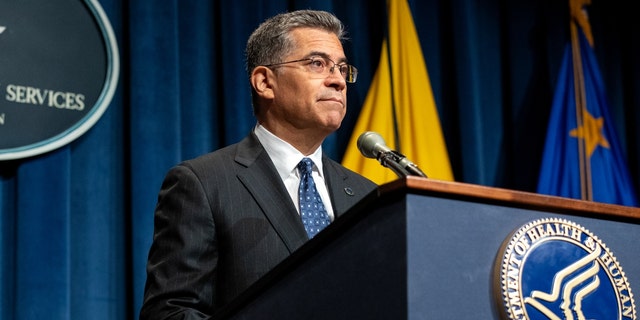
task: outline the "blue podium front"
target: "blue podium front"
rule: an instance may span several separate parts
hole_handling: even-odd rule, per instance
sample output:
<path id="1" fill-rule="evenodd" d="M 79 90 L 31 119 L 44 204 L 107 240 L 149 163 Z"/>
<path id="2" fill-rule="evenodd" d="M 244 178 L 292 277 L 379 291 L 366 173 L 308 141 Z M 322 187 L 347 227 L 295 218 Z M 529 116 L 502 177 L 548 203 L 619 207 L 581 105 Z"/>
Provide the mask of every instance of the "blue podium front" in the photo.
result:
<path id="1" fill-rule="evenodd" d="M 220 313 L 220 318 L 231 319 L 545 319 L 574 317 L 601 318 L 601 313 L 612 319 L 636 319 L 633 289 L 640 286 L 640 209 L 567 199 L 479 186 L 409 177 L 380 187 L 379 193 L 336 221 L 301 248 Z"/>

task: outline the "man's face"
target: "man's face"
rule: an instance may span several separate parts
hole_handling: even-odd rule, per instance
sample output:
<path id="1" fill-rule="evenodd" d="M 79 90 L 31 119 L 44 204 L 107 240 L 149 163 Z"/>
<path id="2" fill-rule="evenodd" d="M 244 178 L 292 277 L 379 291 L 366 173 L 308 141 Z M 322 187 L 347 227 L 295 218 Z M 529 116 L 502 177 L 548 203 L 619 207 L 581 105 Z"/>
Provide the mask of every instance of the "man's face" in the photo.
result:
<path id="1" fill-rule="evenodd" d="M 302 61 L 279 65 L 274 73 L 276 82 L 273 87 L 274 97 L 273 103 L 269 111 L 271 120 L 276 120 L 280 126 L 286 126 L 288 132 L 300 131 L 324 137 L 339 128 L 346 113 L 346 82 L 337 67 L 331 72 L 327 71 L 335 64 L 340 64 L 346 62 L 342 45 L 335 34 L 321 30 L 308 28 L 300 28 L 291 32 L 297 47 L 289 55 L 283 58 L 282 62 L 315 57 L 327 62 L 324 73 L 317 73 L 317 68 L 309 61 Z"/>

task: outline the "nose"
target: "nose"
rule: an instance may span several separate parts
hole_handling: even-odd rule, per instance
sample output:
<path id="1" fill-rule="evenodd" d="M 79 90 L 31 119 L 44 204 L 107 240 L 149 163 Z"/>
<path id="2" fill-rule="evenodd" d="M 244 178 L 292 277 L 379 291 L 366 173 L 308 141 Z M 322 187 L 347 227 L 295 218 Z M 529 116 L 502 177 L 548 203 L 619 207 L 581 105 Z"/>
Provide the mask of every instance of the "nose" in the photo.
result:
<path id="1" fill-rule="evenodd" d="M 329 71 L 330 71 L 329 75 L 326 79 L 327 86 L 333 87 L 340 91 L 344 90 L 347 86 L 346 80 L 339 71 L 338 73 L 333 72 L 334 68 L 330 68 Z"/>

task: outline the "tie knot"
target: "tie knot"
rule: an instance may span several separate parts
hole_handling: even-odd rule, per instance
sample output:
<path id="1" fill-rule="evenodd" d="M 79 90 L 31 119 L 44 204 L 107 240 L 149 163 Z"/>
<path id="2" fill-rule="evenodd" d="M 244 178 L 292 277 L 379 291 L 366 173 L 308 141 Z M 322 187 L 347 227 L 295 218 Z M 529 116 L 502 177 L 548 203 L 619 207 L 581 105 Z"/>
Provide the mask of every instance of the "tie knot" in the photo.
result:
<path id="1" fill-rule="evenodd" d="M 306 157 L 302 159 L 297 166 L 300 171 L 301 174 L 309 174 L 312 172 L 313 162 L 310 158 L 306 158 Z"/>

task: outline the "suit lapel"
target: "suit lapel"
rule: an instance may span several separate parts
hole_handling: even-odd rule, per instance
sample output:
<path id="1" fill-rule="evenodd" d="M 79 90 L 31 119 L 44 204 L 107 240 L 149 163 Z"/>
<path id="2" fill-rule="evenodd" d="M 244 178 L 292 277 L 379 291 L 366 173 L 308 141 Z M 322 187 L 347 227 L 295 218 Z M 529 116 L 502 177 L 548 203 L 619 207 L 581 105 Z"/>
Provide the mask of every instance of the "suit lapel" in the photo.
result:
<path id="1" fill-rule="evenodd" d="M 307 241 L 307 236 L 295 207 L 270 158 L 255 136 L 253 133 L 239 144 L 235 161 L 247 168 L 239 172 L 238 177 L 248 191 L 252 195 L 275 230 L 292 253 Z"/>
<path id="2" fill-rule="evenodd" d="M 330 159 L 323 155 L 323 165 L 326 182 L 332 202 L 335 216 L 338 217 L 350 209 L 356 201 L 354 199 L 355 195 L 353 190 L 349 184 L 349 182 L 347 174 L 334 164 Z"/>

